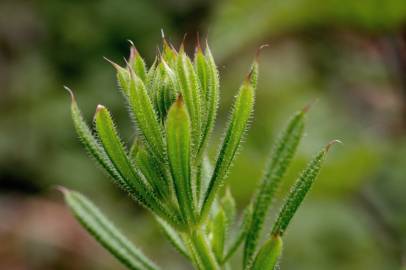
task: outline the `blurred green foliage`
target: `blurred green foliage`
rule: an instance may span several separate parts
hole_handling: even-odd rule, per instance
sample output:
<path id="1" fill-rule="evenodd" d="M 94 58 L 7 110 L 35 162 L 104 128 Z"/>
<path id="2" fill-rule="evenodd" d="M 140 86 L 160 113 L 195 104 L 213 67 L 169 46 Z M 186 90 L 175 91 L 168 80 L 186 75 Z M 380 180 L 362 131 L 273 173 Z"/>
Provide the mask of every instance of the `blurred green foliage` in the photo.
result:
<path id="1" fill-rule="evenodd" d="M 406 251 L 406 200 L 403 194 L 406 189 L 406 121 L 405 117 L 406 91 L 406 6 L 403 0 L 379 1 L 375 0 L 345 1 L 300 0 L 158 1 L 139 0 L 97 1 L 42 1 L 2 0 L 0 6 L 0 198 L 11 195 L 17 198 L 42 198 L 51 202 L 49 188 L 58 183 L 83 191 L 102 203 L 103 209 L 123 209 L 110 212 L 118 218 L 118 223 L 144 247 L 151 241 L 161 242 L 163 237 L 138 208 L 134 210 L 133 205 L 118 192 L 85 154 L 75 136 L 69 115 L 69 99 L 62 86 L 66 84 L 74 89 L 89 122 L 97 103 L 110 107 L 127 141 L 132 139 L 132 128 L 116 86 L 114 71 L 101 57 L 105 56 L 118 62 L 129 53 L 127 39 L 131 39 L 150 64 L 154 59 L 153 49 L 160 41 L 160 29 L 164 28 L 166 34 L 176 47 L 186 31 L 186 47 L 193 51 L 195 32 L 207 33 L 215 58 L 221 60 L 219 69 L 222 83 L 220 121 L 223 127 L 234 94 L 240 82 L 234 78 L 242 78 L 259 45 L 269 42 L 270 46 L 261 53 L 260 79 L 254 120 L 242 152 L 230 177 L 231 188 L 238 198 L 238 207 L 244 206 L 259 177 L 275 135 L 294 111 L 318 98 L 308 116 L 308 133 L 300 147 L 297 158 L 287 176 L 291 182 L 320 144 L 334 138 L 342 139 L 344 145 L 336 148 L 329 158 L 308 200 L 293 221 L 287 240 L 282 269 L 400 269 Z M 163 244 L 160 249 L 144 250 L 148 254 L 156 254 L 156 260 L 167 264 L 169 269 L 181 269 L 184 262 Z M 18 252 L 13 256 L 26 259 L 27 269 L 47 269 L 45 255 L 49 247 L 28 260 Z M 59 269 L 87 269 L 99 260 L 106 260 L 102 255 L 92 259 L 83 255 L 82 262 L 73 267 L 63 268 L 64 263 L 58 261 Z M 221 129 L 216 127 L 212 142 L 219 142 Z M 6 267 L 5 260 L 0 249 L 0 268 Z M 54 260 L 70 260 L 61 256 Z M 0 210 L 8 205 L 0 204 Z"/>

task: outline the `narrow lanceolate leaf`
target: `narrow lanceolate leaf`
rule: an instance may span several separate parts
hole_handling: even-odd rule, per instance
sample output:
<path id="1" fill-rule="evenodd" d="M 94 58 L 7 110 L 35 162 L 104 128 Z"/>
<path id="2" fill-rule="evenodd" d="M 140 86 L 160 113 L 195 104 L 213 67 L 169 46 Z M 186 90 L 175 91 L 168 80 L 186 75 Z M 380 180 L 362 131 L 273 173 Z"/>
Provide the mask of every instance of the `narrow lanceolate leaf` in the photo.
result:
<path id="1" fill-rule="evenodd" d="M 190 117 L 191 123 L 192 137 L 193 155 L 196 155 L 201 141 L 201 135 L 202 119 L 201 96 L 199 82 L 193 66 L 189 58 L 182 49 L 177 57 L 176 66 L 176 74 L 178 81 L 178 86 L 185 102 Z"/>
<path id="2" fill-rule="evenodd" d="M 158 114 L 158 118 L 163 122 L 166 117 L 167 112 L 175 100 L 176 98 L 177 90 L 175 82 L 168 73 L 168 70 L 164 67 L 164 63 L 161 62 L 156 69 L 155 75 L 153 79 L 151 84 L 150 95 L 154 105 L 155 109 Z"/>
<path id="3" fill-rule="evenodd" d="M 235 219 L 236 213 L 236 203 L 234 198 L 231 193 L 231 191 L 229 187 L 227 187 L 224 195 L 221 200 L 221 204 L 223 209 L 226 214 L 227 218 L 227 226 L 230 227 L 233 223 Z"/>
<path id="4" fill-rule="evenodd" d="M 202 99 L 202 106 L 204 109 L 204 118 L 202 122 L 202 138 L 201 143 L 199 147 L 199 152 L 203 151 L 211 133 L 214 125 L 217 113 L 218 104 L 219 100 L 219 77 L 216 65 L 208 45 L 207 45 L 205 56 L 199 46 L 196 53 L 195 58 L 195 67 L 200 83 L 201 87 Z"/>
<path id="5" fill-rule="evenodd" d="M 274 226 L 272 230 L 272 235 L 283 235 L 293 216 L 303 201 L 306 195 L 310 189 L 314 181 L 318 175 L 322 164 L 328 151 L 332 144 L 340 141 L 331 141 L 325 148 L 319 152 L 307 166 L 301 174 L 293 187 L 284 204 L 279 214 Z"/>
<path id="6" fill-rule="evenodd" d="M 90 129 L 84 120 L 80 110 L 78 106 L 71 90 L 66 88 L 70 93 L 72 98 L 71 111 L 73 122 L 77 133 L 81 141 L 89 153 L 106 171 L 116 184 L 121 188 L 127 192 L 132 195 L 136 192 L 131 184 L 124 178 L 121 175 L 117 170 L 107 154 L 104 149 L 93 135 Z M 136 199 L 145 205 L 146 201 L 145 203 L 138 198 Z"/>
<path id="7" fill-rule="evenodd" d="M 271 238 L 267 241 L 265 243 L 261 248 L 258 253 L 252 265 L 249 269 L 256 270 L 274 270 L 278 264 L 278 261 L 281 255 L 283 246 L 283 242 L 280 236 L 276 235 L 277 236 L 271 236 Z"/>
<path id="8" fill-rule="evenodd" d="M 71 113 L 74 126 L 79 137 L 81 141 L 84 145 L 86 149 L 90 154 L 91 156 L 95 158 L 98 163 L 103 167 L 114 180 L 120 181 L 121 177 L 117 177 L 117 172 L 112 164 L 109 159 L 103 148 L 101 147 L 96 139 L 92 134 L 90 129 L 84 120 L 81 112 L 78 106 L 72 91 L 66 87 L 65 88 L 70 94 L 72 99 L 71 106 Z"/>
<path id="9" fill-rule="evenodd" d="M 208 242 L 205 236 L 201 231 L 197 230 L 196 230 L 192 232 L 191 233 L 191 237 L 190 237 L 193 248 L 197 256 L 197 263 L 198 269 L 203 270 L 208 270 L 206 269 L 215 270 L 219 270 L 220 268 L 213 253 L 207 243 L 209 243 Z"/>
<path id="10" fill-rule="evenodd" d="M 216 257 L 218 262 L 221 262 L 223 258 L 225 242 L 226 241 L 227 225 L 227 219 L 225 211 L 221 208 L 220 208 L 214 216 L 212 222 L 212 236 L 211 243 L 213 251 Z"/>
<path id="11" fill-rule="evenodd" d="M 252 258 L 255 252 L 260 237 L 264 222 L 268 213 L 273 198 L 288 167 L 300 141 L 303 135 L 304 125 L 304 116 L 307 109 L 299 112 L 290 120 L 286 128 L 281 134 L 275 144 L 271 154 L 269 162 L 253 203 L 254 209 L 251 225 L 246 239 L 244 251 L 244 265 L 246 265 Z"/>
<path id="12" fill-rule="evenodd" d="M 176 230 L 163 220 L 161 218 L 157 217 L 156 218 L 156 219 L 162 231 L 169 241 L 175 248 L 178 252 L 184 256 L 189 259 L 191 259 L 185 246 Z"/>
<path id="13" fill-rule="evenodd" d="M 145 83 L 147 82 L 147 71 L 146 66 L 144 61 L 140 55 L 135 47 L 135 46 L 132 45 L 130 49 L 130 57 L 128 63 L 128 64 L 130 67 L 141 80 Z"/>
<path id="14" fill-rule="evenodd" d="M 250 79 L 251 83 L 255 89 L 256 87 L 258 82 L 259 66 L 259 59 L 260 53 L 264 48 L 268 47 L 268 44 L 263 44 L 265 45 L 262 45 L 257 49 L 256 56 L 251 66 L 251 69 L 252 73 Z"/>
<path id="15" fill-rule="evenodd" d="M 153 156 L 149 154 L 147 150 L 143 146 L 139 146 L 137 152 L 135 156 L 135 163 L 137 167 L 145 177 L 145 178 L 159 195 L 162 200 L 165 200 L 169 199 L 169 185 L 166 180 L 164 172 L 162 171 L 163 167 L 158 165 L 160 164 L 155 160 Z"/>
<path id="16" fill-rule="evenodd" d="M 253 110 L 255 96 L 254 89 L 250 83 L 248 77 L 244 82 L 240 89 L 238 94 L 236 97 L 233 110 L 229 124 L 219 153 L 217 159 L 214 171 L 204 198 L 202 212 L 201 211 L 202 220 L 205 220 L 209 213 L 212 204 L 219 189 L 223 183 L 225 178 L 227 175 L 231 165 L 234 160 L 244 134 L 247 128 L 249 120 Z"/>
<path id="17" fill-rule="evenodd" d="M 184 221 L 188 223 L 194 223 L 195 212 L 194 201 L 192 193 L 191 176 L 191 163 L 190 159 L 191 151 L 191 143 L 190 120 L 181 95 L 180 95 L 170 109 L 168 113 L 166 124 L 166 131 L 168 155 L 169 164 L 174 183 L 175 192 Z"/>
<path id="18" fill-rule="evenodd" d="M 150 151 L 161 161 L 165 161 L 165 155 L 164 157 L 165 149 L 163 135 L 160 124 L 158 120 L 149 96 L 146 89 L 144 84 L 140 78 L 132 71 L 130 71 L 131 75 L 131 81 L 127 86 L 128 96 L 130 107 L 139 129 L 145 140 Z"/>
<path id="19" fill-rule="evenodd" d="M 128 70 L 129 69 L 124 68 L 112 61 L 105 57 L 104 59 L 110 63 L 116 70 L 117 73 L 116 74 L 118 86 L 122 92 L 125 97 L 128 95 L 127 88 L 128 90 L 128 85 L 130 81 L 130 74 Z"/>
<path id="20" fill-rule="evenodd" d="M 165 38 L 163 38 L 163 52 L 162 56 L 171 68 L 174 68 L 176 64 L 177 53 L 175 49 L 172 48 Z"/>
<path id="21" fill-rule="evenodd" d="M 79 193 L 74 191 L 70 191 L 66 189 L 62 189 L 66 202 L 74 214 L 76 218 L 91 235 L 105 248 L 122 263 L 129 269 L 136 270 L 140 270 L 147 269 L 151 270 L 159 268 L 138 249 L 105 217 L 95 205 L 85 197 Z"/>
<path id="22" fill-rule="evenodd" d="M 118 135 L 110 114 L 106 108 L 100 105 L 98 105 L 95 116 L 96 131 L 107 154 L 122 178 L 126 180 L 132 188 L 135 193 L 134 195 L 149 208 L 159 216 L 167 218 L 173 222 L 176 218 L 172 215 L 169 212 L 161 203 L 149 185 L 145 181 L 140 173 L 134 169 L 134 168 Z"/>

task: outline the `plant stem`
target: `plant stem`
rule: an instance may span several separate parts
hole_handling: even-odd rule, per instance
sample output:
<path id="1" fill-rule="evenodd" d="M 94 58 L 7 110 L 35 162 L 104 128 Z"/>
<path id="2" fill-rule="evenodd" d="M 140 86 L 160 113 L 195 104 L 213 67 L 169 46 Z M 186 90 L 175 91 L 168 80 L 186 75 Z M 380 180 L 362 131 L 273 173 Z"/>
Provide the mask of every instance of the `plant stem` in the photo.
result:
<path id="1" fill-rule="evenodd" d="M 204 235 L 201 228 L 197 228 L 190 230 L 188 234 L 183 234 L 182 237 L 193 261 L 193 263 L 197 269 L 206 270 L 219 270 L 220 268 L 216 260 L 214 255 L 209 246 L 207 240 Z"/>

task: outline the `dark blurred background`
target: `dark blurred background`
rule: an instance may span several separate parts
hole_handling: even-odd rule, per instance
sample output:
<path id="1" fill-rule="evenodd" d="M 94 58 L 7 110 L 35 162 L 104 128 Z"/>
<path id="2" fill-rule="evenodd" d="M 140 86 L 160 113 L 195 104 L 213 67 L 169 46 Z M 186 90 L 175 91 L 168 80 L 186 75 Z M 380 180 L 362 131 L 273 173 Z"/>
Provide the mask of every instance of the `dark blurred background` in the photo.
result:
<path id="1" fill-rule="evenodd" d="M 163 28 L 169 40 L 177 46 L 187 32 L 186 46 L 192 52 L 197 31 L 203 38 L 207 36 L 220 69 L 222 87 L 218 126 L 212 144 L 215 151 L 233 96 L 247 71 L 258 47 L 266 42 L 270 45 L 261 55 L 261 69 L 255 119 L 229 181 L 241 209 L 245 206 L 260 176 L 271 145 L 277 133 L 292 114 L 313 100 L 318 99 L 308 116 L 306 134 L 293 165 L 286 177 L 285 191 L 309 158 L 329 140 L 338 138 L 345 143 L 332 151 L 313 190 L 293 221 L 286 238 L 282 269 L 320 270 L 406 269 L 406 4 L 404 0 L 236 0 L 232 1 L 174 0 L 109 0 L 89 1 L 67 0 L 0 0 L 0 269 L 14 270 L 83 269 L 124 269 L 85 233 L 70 215 L 54 186 L 62 185 L 79 190 L 91 198 L 151 257 L 167 269 L 190 269 L 189 265 L 167 244 L 149 214 L 136 206 L 105 177 L 86 154 L 77 139 L 69 114 L 69 98 L 62 86 L 67 85 L 74 89 L 81 107 L 89 123 L 98 102 L 110 107 L 126 140 L 131 140 L 132 128 L 116 86 L 114 70 L 102 57 L 122 63 L 130 48 L 127 39 L 132 39 L 149 65 L 153 61 Z"/>

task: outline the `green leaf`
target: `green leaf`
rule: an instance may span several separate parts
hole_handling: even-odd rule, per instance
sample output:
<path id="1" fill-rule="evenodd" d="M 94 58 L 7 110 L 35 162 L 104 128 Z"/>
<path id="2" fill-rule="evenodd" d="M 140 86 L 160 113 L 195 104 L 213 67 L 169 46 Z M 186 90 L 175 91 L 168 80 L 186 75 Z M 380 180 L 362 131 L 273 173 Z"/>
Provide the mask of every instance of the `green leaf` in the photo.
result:
<path id="1" fill-rule="evenodd" d="M 138 145 L 138 150 L 135 156 L 135 163 L 137 167 L 145 177 L 147 181 L 148 181 L 155 191 L 157 191 L 161 199 L 165 200 L 169 200 L 170 192 L 169 185 L 165 178 L 165 172 L 161 170 L 164 169 L 162 166 L 159 166 L 158 161 L 155 160 L 142 145 Z"/>
<path id="2" fill-rule="evenodd" d="M 71 112 L 74 125 L 77 133 L 81 141 L 91 156 L 105 169 L 108 174 L 119 187 L 129 193 L 131 197 L 143 205 L 148 208 L 148 204 L 140 198 L 134 196 L 137 192 L 133 185 L 125 178 L 120 174 L 112 162 L 104 149 L 93 135 L 90 129 L 84 120 L 73 94 L 71 90 L 66 87 L 66 91 L 67 89 L 71 95 L 72 100 L 71 107 Z"/>
<path id="3" fill-rule="evenodd" d="M 207 240 L 202 232 L 198 230 L 195 230 L 190 233 L 191 235 L 190 237 L 192 248 L 197 257 L 197 261 L 196 265 L 198 269 L 205 270 L 219 270 L 220 268 L 213 253 L 209 247 L 208 242 L 208 240 Z"/>
<path id="4" fill-rule="evenodd" d="M 107 172 L 113 179 L 117 183 L 124 188 L 124 184 L 123 180 L 115 169 L 104 150 L 96 139 L 93 135 L 90 129 L 84 120 L 81 112 L 78 106 L 72 91 L 66 87 L 64 88 L 70 93 L 71 97 L 71 114 L 74 126 L 77 133 L 81 141 L 89 153 Z"/>
<path id="5" fill-rule="evenodd" d="M 304 125 L 304 116 L 307 109 L 304 109 L 292 117 L 284 131 L 280 135 L 274 146 L 264 175 L 262 179 L 255 198 L 253 201 L 254 210 L 251 225 L 246 239 L 244 251 L 244 265 L 247 265 L 252 258 L 256 250 L 263 226 L 265 220 L 272 202 L 272 200 L 288 167 L 300 141 L 303 135 Z"/>
<path id="6" fill-rule="evenodd" d="M 331 141 L 325 148 L 319 152 L 307 166 L 301 174 L 297 180 L 279 213 L 278 217 L 272 230 L 272 235 L 278 235 L 282 236 L 284 233 L 292 218 L 303 201 L 306 195 L 310 189 L 314 181 L 318 175 L 322 164 L 329 149 L 331 145 L 340 141 Z"/>
<path id="7" fill-rule="evenodd" d="M 122 178 L 126 180 L 133 189 L 135 193 L 134 195 L 149 208 L 158 215 L 172 222 L 178 223 L 175 216 L 161 203 L 150 186 L 139 172 L 135 170 L 118 135 L 110 114 L 104 106 L 98 105 L 95 116 L 95 120 L 96 130 L 104 148 L 107 154 Z"/>
<path id="8" fill-rule="evenodd" d="M 202 99 L 202 105 L 205 118 L 203 122 L 202 130 L 203 130 L 201 143 L 199 147 L 199 153 L 203 152 L 213 128 L 216 118 L 219 99 L 219 77 L 216 65 L 208 45 L 207 43 L 205 56 L 203 53 L 199 45 L 195 57 L 195 67 L 200 83 L 201 87 Z"/>
<path id="9" fill-rule="evenodd" d="M 182 49 L 179 53 L 177 57 L 176 68 L 176 76 L 178 80 L 178 86 L 181 92 L 189 114 L 191 122 L 192 142 L 192 153 L 194 157 L 197 153 L 201 140 L 202 115 L 201 100 L 201 96 L 199 84 L 198 79 L 193 66 L 190 59 Z"/>
<path id="10" fill-rule="evenodd" d="M 176 64 L 177 53 L 175 49 L 168 43 L 164 36 L 163 37 L 163 52 L 162 56 L 163 58 L 168 64 L 171 68 L 174 68 Z"/>
<path id="11" fill-rule="evenodd" d="M 129 69 L 124 68 L 112 61 L 105 57 L 103 58 L 110 63 L 116 70 L 116 74 L 117 80 L 118 85 L 122 93 L 126 98 L 128 94 L 128 85 L 130 81 L 130 74 L 128 70 Z"/>
<path id="12" fill-rule="evenodd" d="M 165 68 L 163 61 L 157 67 L 154 77 L 151 84 L 151 92 L 150 94 L 154 104 L 154 106 L 158 114 L 159 119 L 163 122 L 166 116 L 168 110 L 175 100 L 176 99 L 177 89 L 175 80 L 167 73 L 169 68 Z"/>
<path id="13" fill-rule="evenodd" d="M 235 219 L 236 213 L 236 203 L 234 198 L 231 193 L 231 191 L 229 187 L 227 187 L 225 191 L 225 193 L 221 200 L 221 204 L 223 209 L 226 214 L 227 218 L 227 227 L 230 227 L 233 223 Z"/>
<path id="14" fill-rule="evenodd" d="M 212 236 L 211 243 L 213 251 L 216 257 L 218 262 L 221 262 L 223 258 L 224 248 L 226 239 L 227 227 L 227 218 L 225 213 L 223 209 L 219 207 L 219 209 L 212 219 L 212 227 L 211 225 L 212 231 L 211 229 Z"/>
<path id="15" fill-rule="evenodd" d="M 250 78 L 248 77 L 243 83 L 237 96 L 236 96 L 233 110 L 223 142 L 217 158 L 216 165 L 207 190 L 205 194 L 201 216 L 202 220 L 206 219 L 210 211 L 211 206 L 217 193 L 229 171 L 231 165 L 235 158 L 238 149 L 241 143 L 244 134 L 247 128 L 250 117 L 252 115 L 255 96 L 254 89 L 250 83 Z"/>
<path id="16" fill-rule="evenodd" d="M 130 53 L 130 57 L 128 63 L 129 66 L 141 80 L 145 83 L 147 82 L 147 71 L 146 66 L 144 61 L 133 44 L 134 43 L 130 42 L 131 44 Z"/>
<path id="17" fill-rule="evenodd" d="M 141 270 L 146 269 L 151 270 L 160 269 L 126 238 L 101 212 L 95 205 L 84 196 L 77 192 L 68 190 L 64 188 L 62 189 L 66 202 L 76 218 L 91 235 L 105 248 L 122 263 L 129 269 L 136 270 Z"/>
<path id="18" fill-rule="evenodd" d="M 191 151 L 191 142 L 190 121 L 188 113 L 185 106 L 181 95 L 179 95 L 175 103 L 171 107 L 168 113 L 166 124 L 167 145 L 168 153 L 168 158 L 176 195 L 184 221 L 189 224 L 193 224 L 195 217 L 195 203 L 193 198 L 191 180 L 191 163 L 190 159 Z"/>
<path id="19" fill-rule="evenodd" d="M 253 263 L 252 267 L 248 268 L 250 269 L 255 270 L 274 270 L 277 265 L 282 252 L 283 244 L 283 242 L 280 236 L 276 235 L 277 236 L 271 236 L 271 238 L 262 246 L 257 255 Z"/>
<path id="20" fill-rule="evenodd" d="M 135 71 L 130 71 L 131 77 L 130 83 L 126 85 L 130 107 L 139 129 L 144 138 L 148 148 L 160 162 L 165 162 L 165 151 L 164 138 L 162 130 L 155 111 L 152 104 L 144 84 L 140 78 L 133 72 Z"/>

